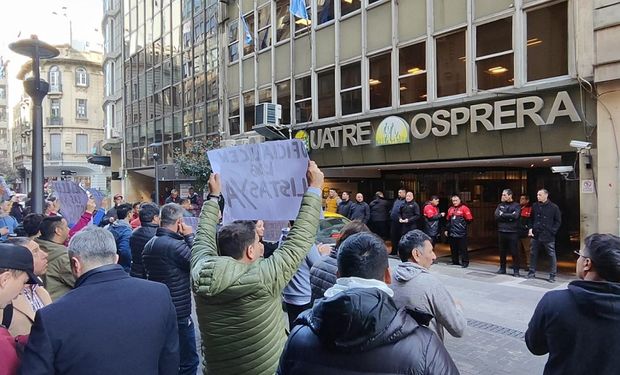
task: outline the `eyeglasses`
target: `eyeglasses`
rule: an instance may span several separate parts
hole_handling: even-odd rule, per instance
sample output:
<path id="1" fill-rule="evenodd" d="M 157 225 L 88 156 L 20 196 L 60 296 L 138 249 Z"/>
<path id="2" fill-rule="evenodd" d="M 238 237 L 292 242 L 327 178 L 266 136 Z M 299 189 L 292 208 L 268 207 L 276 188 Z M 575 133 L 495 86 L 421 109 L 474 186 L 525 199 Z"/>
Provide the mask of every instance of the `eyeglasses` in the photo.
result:
<path id="1" fill-rule="evenodd" d="M 575 255 L 578 255 L 576 256 L 581 257 L 589 259 L 589 257 L 585 256 L 582 252 L 581 254 L 581 250 L 576 250 L 578 251 L 573 251 Z"/>

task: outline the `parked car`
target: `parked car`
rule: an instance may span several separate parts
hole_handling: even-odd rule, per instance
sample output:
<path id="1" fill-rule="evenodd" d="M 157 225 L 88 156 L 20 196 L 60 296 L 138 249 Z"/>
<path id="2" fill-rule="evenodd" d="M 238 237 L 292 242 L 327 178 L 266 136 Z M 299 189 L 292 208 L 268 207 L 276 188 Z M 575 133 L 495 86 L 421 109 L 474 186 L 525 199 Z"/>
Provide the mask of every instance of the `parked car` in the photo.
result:
<path id="1" fill-rule="evenodd" d="M 319 230 L 317 236 L 317 243 L 331 244 L 335 244 L 337 240 L 340 236 L 340 231 L 346 224 L 351 221 L 347 218 L 339 214 L 328 212 L 324 212 L 324 218 L 320 219 Z"/>

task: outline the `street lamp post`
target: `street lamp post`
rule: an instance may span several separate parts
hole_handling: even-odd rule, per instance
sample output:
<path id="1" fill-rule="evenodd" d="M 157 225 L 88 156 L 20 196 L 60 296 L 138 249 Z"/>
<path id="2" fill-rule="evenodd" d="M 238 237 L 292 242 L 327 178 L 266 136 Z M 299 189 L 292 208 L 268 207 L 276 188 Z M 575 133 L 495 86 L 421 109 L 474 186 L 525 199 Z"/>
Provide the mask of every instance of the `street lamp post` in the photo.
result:
<path id="1" fill-rule="evenodd" d="M 158 164 L 161 159 L 161 156 L 158 151 L 162 144 L 161 142 L 157 142 L 149 145 L 152 150 L 152 156 L 154 163 L 154 167 L 155 189 L 155 204 L 159 205 L 159 177 Z"/>
<path id="2" fill-rule="evenodd" d="M 33 126 L 32 131 L 32 183 L 31 188 L 32 196 L 31 201 L 33 213 L 43 213 L 44 179 L 43 144 L 42 113 L 42 101 L 49 89 L 49 84 L 40 78 L 40 59 L 48 59 L 58 56 L 59 52 L 56 48 L 39 40 L 36 35 L 32 35 L 30 39 L 20 40 L 9 45 L 9 48 L 16 53 L 32 58 L 32 68 L 33 76 L 25 80 L 23 84 L 26 92 L 32 99 L 32 122 Z"/>

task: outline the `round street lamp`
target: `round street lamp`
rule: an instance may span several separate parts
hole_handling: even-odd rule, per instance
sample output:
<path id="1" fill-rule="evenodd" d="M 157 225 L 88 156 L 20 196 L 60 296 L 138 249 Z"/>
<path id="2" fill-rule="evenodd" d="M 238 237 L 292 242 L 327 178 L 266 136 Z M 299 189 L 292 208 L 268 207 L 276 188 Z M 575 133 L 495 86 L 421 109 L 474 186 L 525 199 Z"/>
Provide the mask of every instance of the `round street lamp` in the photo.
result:
<path id="1" fill-rule="evenodd" d="M 32 35 L 30 39 L 20 40 L 9 45 L 9 48 L 16 53 L 30 57 L 32 60 L 32 67 L 33 77 L 26 79 L 23 84 L 26 92 L 32 99 L 33 103 L 31 116 L 33 125 L 32 132 L 32 184 L 31 188 L 32 196 L 31 201 L 33 213 L 43 213 L 43 204 L 44 188 L 43 184 L 44 176 L 43 149 L 42 110 L 41 104 L 49 89 L 49 84 L 40 78 L 40 59 L 49 59 L 59 55 L 58 49 L 44 42 L 40 41 L 36 35 Z"/>

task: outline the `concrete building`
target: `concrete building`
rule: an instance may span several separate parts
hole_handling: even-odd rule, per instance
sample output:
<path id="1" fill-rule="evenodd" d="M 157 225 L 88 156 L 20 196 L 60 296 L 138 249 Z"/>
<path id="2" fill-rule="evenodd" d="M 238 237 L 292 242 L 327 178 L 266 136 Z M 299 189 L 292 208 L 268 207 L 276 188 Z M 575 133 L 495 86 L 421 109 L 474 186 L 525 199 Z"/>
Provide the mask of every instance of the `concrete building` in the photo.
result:
<path id="1" fill-rule="evenodd" d="M 93 148 L 103 140 L 103 127 L 102 98 L 103 88 L 102 57 L 101 53 L 75 50 L 67 45 L 57 46 L 61 54 L 55 58 L 41 61 L 41 77 L 49 83 L 50 89 L 42 104 L 43 114 L 43 131 L 45 179 L 50 182 L 61 178 L 61 171 L 70 171 L 74 172 L 71 178 L 87 187 L 97 188 L 104 191 L 108 189 L 109 168 L 88 163 L 87 158 L 93 154 Z M 31 157 L 31 148 L 32 139 L 30 119 L 30 99 L 24 96 L 14 108 L 13 150 L 14 166 L 23 178 L 24 183 L 21 187 L 23 192 L 30 191 Z M 30 74 L 30 62 L 22 67 L 20 78 Z"/>
<path id="2" fill-rule="evenodd" d="M 8 61 L 6 64 L 1 56 L 0 58 L 0 165 L 6 166 L 10 166 L 10 129 L 9 124 L 8 101 L 8 84 L 7 73 Z"/>
<path id="3" fill-rule="evenodd" d="M 534 202 L 537 188 L 548 188 L 551 199 L 561 206 L 564 221 L 559 238 L 561 251 L 577 246 L 587 234 L 599 231 L 620 233 L 620 171 L 619 130 L 615 125 L 619 113 L 620 55 L 615 45 L 620 35 L 620 1 L 608 0 L 306 0 L 309 21 L 290 14 L 290 0 L 254 0 L 190 2 L 126 0 L 122 2 L 124 51 L 124 157 L 128 190 L 144 194 L 153 187 L 146 179 L 136 179 L 138 187 L 132 187 L 131 174 L 152 175 L 151 142 L 163 140 L 166 169 L 173 170 L 172 149 L 181 148 L 186 140 L 221 134 L 223 146 L 265 140 L 254 129 L 256 104 L 267 102 L 282 105 L 281 123 L 290 127 L 295 137 L 306 140 L 312 156 L 326 172 L 327 187 L 362 192 L 368 197 L 382 189 L 390 199 L 401 185 L 413 191 L 421 204 L 433 194 L 439 194 L 446 205 L 450 194 L 458 192 L 477 217 L 471 228 L 471 238 L 488 245 L 495 242 L 493 211 L 504 188 L 529 195 Z M 173 173 L 165 176 L 178 184 L 181 178 Z M 562 173 L 552 173 L 552 166 L 565 166 Z"/>

